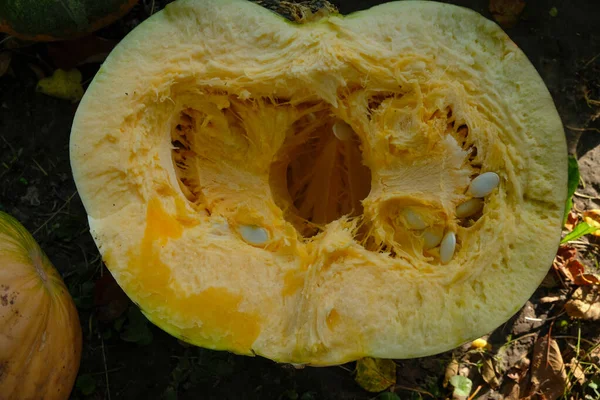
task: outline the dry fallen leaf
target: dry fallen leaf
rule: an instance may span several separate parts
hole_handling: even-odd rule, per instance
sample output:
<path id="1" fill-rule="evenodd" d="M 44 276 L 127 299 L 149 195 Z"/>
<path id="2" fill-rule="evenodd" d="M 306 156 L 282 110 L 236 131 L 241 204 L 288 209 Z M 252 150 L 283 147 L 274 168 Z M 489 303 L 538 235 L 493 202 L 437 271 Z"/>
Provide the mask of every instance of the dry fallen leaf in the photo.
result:
<path id="1" fill-rule="evenodd" d="M 45 94 L 54 97 L 75 102 L 79 101 L 83 97 L 84 91 L 81 83 L 82 77 L 81 73 L 76 69 L 67 71 L 59 69 L 58 68 L 51 77 L 44 78 L 39 81 L 37 87 L 37 91 Z"/>
<path id="2" fill-rule="evenodd" d="M 515 25 L 524 9 L 526 4 L 524 0 L 490 0 L 489 5 L 489 9 L 494 19 L 503 27 L 507 28 Z"/>
<path id="3" fill-rule="evenodd" d="M 572 231 L 574 227 L 578 223 L 579 219 L 579 215 L 574 211 L 570 211 L 567 216 L 567 219 L 564 225 L 564 226 L 568 231 Z"/>
<path id="4" fill-rule="evenodd" d="M 579 287 L 573 294 L 571 299 L 565 304 L 565 308 L 569 316 L 586 320 L 600 320 L 600 295 L 599 286 L 586 286 L 584 287 Z"/>
<path id="5" fill-rule="evenodd" d="M 494 362 L 493 358 L 489 357 L 486 357 L 483 362 L 482 371 L 481 369 L 481 374 L 485 382 L 489 384 L 491 388 L 495 389 L 499 387 L 500 383 Z"/>
<path id="6" fill-rule="evenodd" d="M 600 209 L 592 209 L 594 210 L 589 210 L 585 212 L 584 212 L 583 216 L 584 222 L 585 222 L 589 225 L 595 227 L 600 228 Z M 596 230 L 590 234 L 596 236 L 600 237 L 600 229 Z"/>
<path id="7" fill-rule="evenodd" d="M 545 336 L 538 339 L 534 345 L 533 356 L 531 367 L 531 385 L 529 391 L 529 395 L 532 399 L 547 400 L 555 400 L 564 394 L 567 383 L 567 376 L 560 349 L 557 343 L 554 339 Z"/>
<path id="8" fill-rule="evenodd" d="M 393 360 L 385 359 L 377 359 L 367 357 L 357 361 L 355 381 L 364 389 L 370 392 L 380 392 L 395 384 L 396 382 L 396 365 Z"/>
<path id="9" fill-rule="evenodd" d="M 459 366 L 459 361 L 453 358 L 446 368 L 443 383 L 443 388 L 447 387 L 449 382 L 452 377 L 458 374 Z"/>
<path id="10" fill-rule="evenodd" d="M 576 257 L 577 253 L 577 249 L 569 245 L 561 245 L 558 250 L 557 253 L 557 258 L 559 258 L 563 263 L 568 261 Z"/>
<path id="11" fill-rule="evenodd" d="M 588 285 L 600 284 L 600 279 L 592 274 L 585 273 L 585 266 L 579 260 L 572 259 L 567 263 L 560 268 L 561 272 L 565 275 L 565 277 L 573 282 L 577 285 L 583 286 Z"/>
<path id="12" fill-rule="evenodd" d="M 585 265 L 576 259 L 577 254 L 577 250 L 573 247 L 566 245 L 564 245 L 559 247 L 556 257 L 553 263 L 553 267 L 561 273 L 567 280 L 579 285 L 587 285 L 600 284 L 600 279 L 592 274 L 585 273 Z"/>
<path id="13" fill-rule="evenodd" d="M 584 385 L 586 381 L 586 377 L 581 364 L 577 359 L 576 357 L 573 357 L 569 363 L 569 367 L 573 376 L 577 381 L 580 385 Z"/>

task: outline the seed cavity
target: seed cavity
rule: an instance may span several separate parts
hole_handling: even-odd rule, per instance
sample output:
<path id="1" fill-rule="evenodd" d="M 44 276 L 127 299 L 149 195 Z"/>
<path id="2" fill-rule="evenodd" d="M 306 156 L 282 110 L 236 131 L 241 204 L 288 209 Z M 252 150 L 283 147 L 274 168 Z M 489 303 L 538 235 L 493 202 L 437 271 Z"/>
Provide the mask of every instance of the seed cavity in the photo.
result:
<path id="1" fill-rule="evenodd" d="M 258 246 L 263 245 L 269 240 L 269 236 L 267 231 L 263 228 L 258 226 L 252 225 L 243 225 L 239 227 L 239 231 L 242 237 L 247 243 Z"/>
<path id="2" fill-rule="evenodd" d="M 479 198 L 472 198 L 461 204 L 457 206 L 456 211 L 456 216 L 459 218 L 466 218 L 476 214 L 483 209 L 484 201 Z"/>
<path id="3" fill-rule="evenodd" d="M 443 229 L 427 228 L 423 234 L 424 248 L 429 249 L 433 248 L 439 245 L 442 240 L 443 236 Z"/>
<path id="4" fill-rule="evenodd" d="M 440 247 L 440 260 L 443 264 L 447 264 L 453 258 L 456 246 L 456 237 L 454 232 L 447 232 L 444 236 L 441 242 Z"/>
<path id="5" fill-rule="evenodd" d="M 334 123 L 332 130 L 337 139 L 341 141 L 345 141 L 349 140 L 354 136 L 354 132 L 351 126 L 344 121 L 339 120 Z"/>
<path id="6" fill-rule="evenodd" d="M 410 229 L 421 230 L 427 228 L 428 225 L 421 215 L 412 210 L 408 208 L 403 210 L 402 214 L 406 222 L 407 227 Z"/>
<path id="7" fill-rule="evenodd" d="M 484 197 L 488 195 L 499 185 L 500 179 L 496 173 L 492 172 L 487 172 L 480 175 L 473 179 L 467 192 L 476 198 L 480 198 Z"/>

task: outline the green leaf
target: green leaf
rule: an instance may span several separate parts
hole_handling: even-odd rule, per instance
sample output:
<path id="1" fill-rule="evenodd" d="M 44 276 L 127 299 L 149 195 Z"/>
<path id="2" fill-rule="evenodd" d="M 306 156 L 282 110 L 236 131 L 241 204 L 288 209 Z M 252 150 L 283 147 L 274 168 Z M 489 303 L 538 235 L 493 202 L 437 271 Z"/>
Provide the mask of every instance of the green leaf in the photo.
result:
<path id="1" fill-rule="evenodd" d="M 148 320 L 136 306 L 130 306 L 128 313 L 128 322 L 120 336 L 122 340 L 135 343 L 142 346 L 150 344 L 153 340 L 153 336 L 148 324 Z"/>
<path id="2" fill-rule="evenodd" d="M 382 393 L 375 399 L 380 400 L 401 400 L 399 396 L 397 394 L 390 392 L 385 392 L 383 393 Z"/>
<path id="3" fill-rule="evenodd" d="M 469 397 L 472 387 L 472 382 L 469 378 L 459 375 L 455 375 L 449 380 L 450 384 L 454 387 L 453 396 L 464 397 Z"/>
<path id="4" fill-rule="evenodd" d="M 580 174 L 577 159 L 571 154 L 568 159 L 568 193 L 564 217 L 563 224 L 566 222 L 568 215 L 573 206 L 572 198 L 579 184 L 580 178 Z"/>
<path id="5" fill-rule="evenodd" d="M 96 389 L 96 381 L 91 375 L 87 374 L 83 374 L 78 377 L 75 384 L 76 388 L 80 390 L 83 395 L 88 396 L 94 393 Z"/>
<path id="6" fill-rule="evenodd" d="M 556 7 L 552 7 L 549 11 L 550 16 L 552 17 L 556 17 L 558 15 L 558 11 Z"/>
<path id="7" fill-rule="evenodd" d="M 563 244 L 577 239 L 585 235 L 595 232 L 598 228 L 590 225 L 585 222 L 581 222 L 569 233 L 562 239 L 560 243 Z"/>

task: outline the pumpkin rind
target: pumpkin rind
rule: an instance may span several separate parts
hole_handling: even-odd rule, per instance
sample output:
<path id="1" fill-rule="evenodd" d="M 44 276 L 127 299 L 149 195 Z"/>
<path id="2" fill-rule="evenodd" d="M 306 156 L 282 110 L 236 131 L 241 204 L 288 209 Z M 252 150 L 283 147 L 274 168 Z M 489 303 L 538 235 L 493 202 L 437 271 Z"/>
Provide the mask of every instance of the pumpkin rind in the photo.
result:
<path id="1" fill-rule="evenodd" d="M 82 338 L 77 310 L 60 276 L 28 231 L 17 220 L 0 211 L 0 399 L 37 400 L 55 400 L 68 399 L 78 371 L 81 356 Z"/>
<path id="2" fill-rule="evenodd" d="M 75 118 L 71 139 L 71 160 L 76 184 L 87 211 L 92 235 L 116 280 L 154 323 L 181 339 L 197 345 L 299 364 L 334 365 L 362 357 L 409 358 L 442 352 L 490 331 L 517 312 L 545 276 L 557 248 L 566 194 L 566 147 L 561 122 L 545 85 L 528 59 L 498 26 L 472 11 L 451 5 L 416 1 L 393 2 L 347 16 L 332 15 L 298 26 L 243 0 L 179 0 L 141 25 L 113 51 L 86 92 Z M 456 207 L 468 200 L 470 179 L 485 172 L 495 172 L 501 180 L 486 197 L 482 211 L 470 221 L 456 217 Z M 410 228 L 403 211 L 417 212 L 426 225 L 455 235 L 448 263 L 440 263 L 440 248 L 424 249 L 422 231 Z M 337 139 L 332 128 L 342 120 L 355 132 Z M 248 229 L 262 228 L 260 242 L 243 238 Z"/>
<path id="3" fill-rule="evenodd" d="M 139 0 L 80 0 L 67 2 L 50 0 L 5 0 L 0 3 L 0 32 L 5 32 L 22 39 L 38 41 L 48 41 L 74 38 L 97 30 L 117 20 L 127 13 Z"/>

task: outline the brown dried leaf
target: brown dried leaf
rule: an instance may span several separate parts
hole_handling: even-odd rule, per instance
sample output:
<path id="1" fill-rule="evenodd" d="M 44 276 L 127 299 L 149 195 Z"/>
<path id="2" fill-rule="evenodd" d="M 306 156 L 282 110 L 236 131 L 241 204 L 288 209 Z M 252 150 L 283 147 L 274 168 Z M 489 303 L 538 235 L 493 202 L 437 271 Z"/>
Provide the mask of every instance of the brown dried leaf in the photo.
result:
<path id="1" fill-rule="evenodd" d="M 573 357 L 569 363 L 569 367 L 573 375 L 580 385 L 584 385 L 586 381 L 586 377 L 581 364 L 577 359 L 576 357 Z"/>
<path id="2" fill-rule="evenodd" d="M 573 294 L 571 299 L 564 305 L 568 315 L 574 318 L 580 318 L 586 320 L 600 320 L 600 293 L 598 290 L 599 286 L 586 286 L 582 287 L 579 287 Z"/>
<path id="3" fill-rule="evenodd" d="M 567 245 L 561 245 L 558 250 L 557 253 L 557 257 L 561 259 L 563 263 L 568 261 L 576 257 L 577 253 L 577 249 L 574 247 Z"/>
<path id="4" fill-rule="evenodd" d="M 500 381 L 498 377 L 493 358 L 487 356 L 485 360 L 484 358 L 481 374 L 485 382 L 489 384 L 491 388 L 495 389 L 500 386 Z"/>
<path id="5" fill-rule="evenodd" d="M 585 265 L 578 260 L 574 258 L 569 258 L 566 262 L 562 263 L 556 261 L 554 265 L 562 274 L 566 279 L 572 282 L 577 285 L 583 285 L 581 286 L 589 285 L 600 284 L 600 279 L 592 274 L 585 273 L 586 268 Z M 559 260 L 558 256 L 557 260 Z"/>
<path id="6" fill-rule="evenodd" d="M 443 383 L 443 388 L 447 387 L 449 382 L 452 377 L 458 374 L 459 366 L 459 361 L 453 358 L 446 368 Z"/>
<path id="7" fill-rule="evenodd" d="M 380 359 L 367 357 L 357 360 L 355 381 L 364 389 L 370 392 L 380 392 L 395 384 L 396 382 L 396 365 L 393 360 L 385 359 Z"/>
<path id="8" fill-rule="evenodd" d="M 538 339 L 534 345 L 533 356 L 531 367 L 531 385 L 529 391 L 529 395 L 532 399 L 549 400 L 555 400 L 564 394 L 567 383 L 567 376 L 560 349 L 557 343 L 554 339 L 545 336 Z"/>
<path id="9" fill-rule="evenodd" d="M 501 26 L 506 28 L 514 26 L 517 22 L 526 4 L 524 0 L 490 0 L 489 5 L 489 9 L 493 17 Z"/>
<path id="10" fill-rule="evenodd" d="M 584 265 L 576 259 L 572 259 L 567 262 L 559 267 L 559 269 L 563 274 L 565 278 L 571 281 L 575 281 L 576 277 L 584 273 L 585 269 Z"/>
<path id="11" fill-rule="evenodd" d="M 579 219 L 579 215 L 574 211 L 570 211 L 567 217 L 567 219 L 564 225 L 564 226 L 568 231 L 572 231 L 574 227 L 578 223 Z"/>
<path id="12" fill-rule="evenodd" d="M 589 210 L 585 212 L 584 211 L 583 218 L 584 222 L 591 226 L 600 228 L 600 209 L 592 209 L 594 210 Z M 597 230 L 591 233 L 591 235 L 598 236 L 600 237 L 600 229 Z"/>
<path id="13" fill-rule="evenodd" d="M 11 52 L 5 51 L 7 52 L 1 52 L 0 55 L 0 77 L 4 76 L 8 71 L 9 69 L 12 58 L 12 56 Z"/>
<path id="14" fill-rule="evenodd" d="M 600 285 L 600 278 L 593 274 L 585 273 L 577 276 L 574 282 L 577 285 L 583 286 L 592 285 Z"/>

